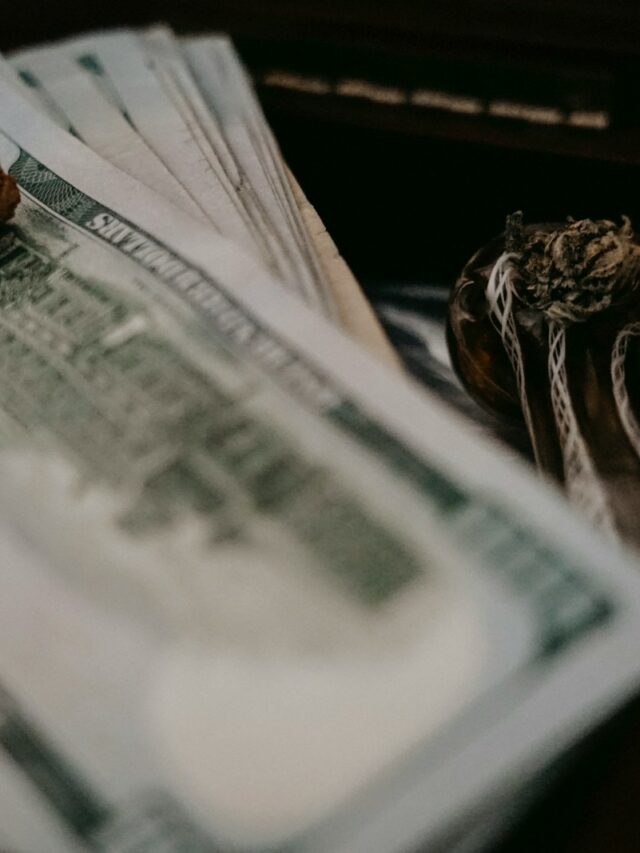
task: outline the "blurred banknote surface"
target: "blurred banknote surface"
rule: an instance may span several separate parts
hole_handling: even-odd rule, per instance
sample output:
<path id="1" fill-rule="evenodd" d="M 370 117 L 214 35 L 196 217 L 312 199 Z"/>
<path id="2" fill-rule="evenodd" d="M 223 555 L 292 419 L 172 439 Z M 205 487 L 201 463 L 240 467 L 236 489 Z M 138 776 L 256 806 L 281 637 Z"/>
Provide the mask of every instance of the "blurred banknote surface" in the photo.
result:
<path id="1" fill-rule="evenodd" d="M 512 804 L 523 786 L 629 694 L 640 682 L 640 583 L 631 558 L 595 536 L 563 501 L 511 458 L 504 457 L 448 410 L 365 352 L 339 330 L 335 277 L 356 289 L 343 268 L 320 258 L 317 235 L 322 230 L 282 160 L 228 39 L 217 37 L 178 41 L 164 28 L 103 34 L 20 53 L 0 69 L 0 166 L 18 181 L 23 200 L 0 234 L 0 846 L 23 853 L 71 851 L 283 851 L 301 853 L 394 853 L 418 848 L 468 850 L 492 832 L 490 805 Z M 361 307 L 371 347 L 376 326 Z"/>

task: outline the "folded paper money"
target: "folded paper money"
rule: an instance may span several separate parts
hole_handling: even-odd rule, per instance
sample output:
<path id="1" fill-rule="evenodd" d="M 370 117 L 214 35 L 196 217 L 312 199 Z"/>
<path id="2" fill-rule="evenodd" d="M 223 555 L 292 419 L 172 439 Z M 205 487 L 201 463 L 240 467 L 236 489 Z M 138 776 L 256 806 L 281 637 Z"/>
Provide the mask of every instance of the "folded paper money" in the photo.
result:
<path id="1" fill-rule="evenodd" d="M 219 37 L 179 40 L 157 27 L 151 31 L 104 33 L 22 52 L 0 69 L 0 159 L 7 210 L 0 241 L 0 847 L 30 853 L 276 851 L 303 853 L 399 853 L 425 844 L 429 850 L 464 849 L 491 833 L 497 809 L 526 799 L 525 786 L 640 684 L 640 581 L 631 557 L 596 534 L 557 494 L 365 347 L 387 351 L 369 309 L 283 162 L 229 40 Z M 344 332 L 367 327 L 356 342 Z"/>

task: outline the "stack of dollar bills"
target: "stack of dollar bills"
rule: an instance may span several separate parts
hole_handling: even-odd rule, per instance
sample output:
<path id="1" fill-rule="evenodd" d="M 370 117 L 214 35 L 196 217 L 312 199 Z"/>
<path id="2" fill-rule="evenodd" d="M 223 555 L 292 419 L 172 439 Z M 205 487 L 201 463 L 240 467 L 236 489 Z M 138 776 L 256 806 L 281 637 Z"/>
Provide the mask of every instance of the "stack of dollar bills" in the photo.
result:
<path id="1" fill-rule="evenodd" d="M 0 65 L 0 166 L 18 182 L 22 199 L 14 219 L 0 227 L 0 849 L 17 853 L 221 853 L 397 853 L 477 849 L 493 835 L 541 773 L 640 686 L 640 581 L 633 557 L 593 533 L 554 490 L 403 376 L 361 293 L 284 163 L 230 41 L 220 36 L 177 39 L 163 27 L 149 31 L 105 33 L 20 52 Z"/>

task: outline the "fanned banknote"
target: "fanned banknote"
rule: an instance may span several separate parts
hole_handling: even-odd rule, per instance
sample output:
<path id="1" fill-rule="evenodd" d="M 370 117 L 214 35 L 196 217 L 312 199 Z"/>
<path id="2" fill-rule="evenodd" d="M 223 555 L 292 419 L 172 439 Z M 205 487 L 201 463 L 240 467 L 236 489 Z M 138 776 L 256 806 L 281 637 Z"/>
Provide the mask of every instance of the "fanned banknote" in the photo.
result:
<path id="1" fill-rule="evenodd" d="M 17 180 L 23 198 L 14 219 L 0 230 L 0 845 L 17 853 L 282 851 L 289 853 L 400 853 L 419 846 L 441 851 L 488 833 L 487 805 L 500 806 L 640 684 L 640 582 L 632 558 L 600 539 L 552 491 L 398 374 L 386 369 L 321 316 L 324 290 L 303 301 L 323 264 L 310 264 L 313 242 L 292 182 L 255 114 L 223 40 L 189 42 L 179 52 L 163 29 L 138 37 L 149 65 L 208 163 L 216 152 L 218 182 L 256 242 L 228 234 L 151 135 L 146 133 L 107 70 L 106 54 L 68 51 L 24 53 L 13 60 L 32 99 L 20 95 L 18 77 L 0 68 L 0 166 Z M 252 192 L 235 196 L 232 157 L 242 170 L 257 156 L 271 195 L 252 172 Z M 227 79 L 238 103 L 219 105 L 203 81 L 208 74 Z M 79 105 L 91 92 L 98 122 L 105 122 L 104 141 Z M 285 281 L 306 259 L 308 279 L 294 295 Z M 110 118 L 116 105 L 128 128 Z M 173 198 L 173 180 L 185 191 Z"/>
<path id="2" fill-rule="evenodd" d="M 217 66 L 204 66 L 196 84 L 180 45 L 165 29 L 155 29 L 142 36 L 128 32 L 84 38 L 53 46 L 24 51 L 13 59 L 23 80 L 64 115 L 67 126 L 106 159 L 171 198 L 191 214 L 200 214 L 217 232 L 231 238 L 261 259 L 291 288 L 301 293 L 309 303 L 330 314 L 333 304 L 329 287 L 290 191 L 277 193 L 273 178 L 265 173 L 256 136 L 266 124 L 254 108 L 243 115 L 233 86 L 239 64 L 226 43 L 224 77 Z M 177 177 L 178 191 L 158 174 L 160 167 Z M 270 162 L 281 162 L 274 146 L 269 147 Z M 241 92 L 251 108 L 250 89 L 246 84 Z"/>
<path id="3" fill-rule="evenodd" d="M 268 265 L 288 287 L 301 295 L 311 306 L 330 317 L 384 361 L 398 368 L 399 361 L 360 289 L 313 210 L 285 166 L 276 143 L 229 40 L 222 37 L 177 42 L 167 28 L 156 28 L 139 35 L 130 31 L 103 33 L 24 51 L 14 57 L 13 83 L 18 73 L 30 94 L 56 121 L 112 163 L 162 193 L 187 212 L 209 222 L 216 232 L 232 238 Z M 224 58 L 223 74 L 208 57 L 214 47 Z M 226 92 L 234 82 L 237 99 Z"/>

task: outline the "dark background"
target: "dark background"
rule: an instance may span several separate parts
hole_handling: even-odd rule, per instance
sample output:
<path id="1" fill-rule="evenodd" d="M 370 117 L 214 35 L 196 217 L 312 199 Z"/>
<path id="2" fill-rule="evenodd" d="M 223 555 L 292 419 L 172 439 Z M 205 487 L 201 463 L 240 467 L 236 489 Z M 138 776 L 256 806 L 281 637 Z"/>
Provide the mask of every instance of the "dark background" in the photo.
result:
<path id="1" fill-rule="evenodd" d="M 46 2 L 24 1 L 6 6 L 0 25 L 1 51 L 88 29 L 165 20 L 181 31 L 219 29 L 231 32 L 255 77 L 265 109 L 290 164 L 345 256 L 374 299 L 378 288 L 406 281 L 449 287 L 474 249 L 502 230 L 505 214 L 520 208 L 531 221 L 564 219 L 565 215 L 618 218 L 623 212 L 640 222 L 639 168 L 640 164 L 640 3 L 621 0 L 451 0 L 379 2 L 348 0 L 229 2 L 222 0 L 130 0 Z M 640 708 L 635 703 L 582 746 L 560 770 L 550 789 L 498 848 L 501 853 L 639 853 Z M 611 129 L 600 131 L 540 125 L 380 104 L 331 94 L 318 96 L 260 85 L 272 69 L 312 75 L 330 82 L 353 77 L 404 89 L 421 85 L 482 98 L 502 97 L 527 103 L 607 110 L 611 118 Z"/>
<path id="2" fill-rule="evenodd" d="M 557 128 L 382 105 L 331 96 L 321 97 L 262 87 L 259 92 L 288 161 L 360 279 L 371 287 L 380 280 L 423 280 L 450 285 L 466 258 L 481 244 L 502 229 L 506 213 L 522 207 L 528 220 L 563 219 L 567 214 L 618 217 L 621 213 L 640 214 L 639 194 L 632 191 L 640 161 L 640 3 L 621 0 L 451 0 L 376 2 L 361 0 L 265 0 L 250 2 L 246 0 L 132 0 L 39 2 L 24 0 L 11 6 L 0 28 L 0 49 L 4 50 L 86 29 L 167 20 L 180 32 L 216 28 L 231 31 L 258 81 L 271 69 L 302 71 L 331 81 L 352 77 L 397 86 L 431 85 L 448 91 L 556 105 L 603 107 L 611 113 L 615 126 L 605 132 Z"/>

